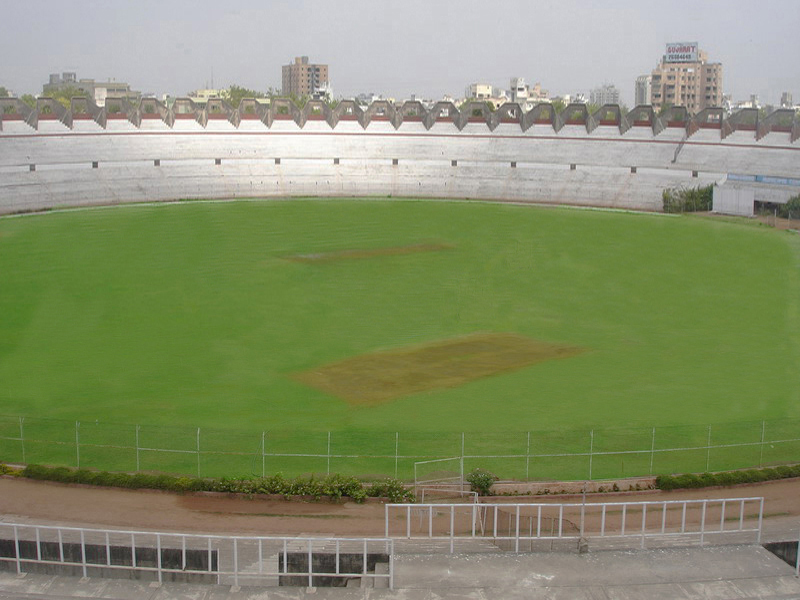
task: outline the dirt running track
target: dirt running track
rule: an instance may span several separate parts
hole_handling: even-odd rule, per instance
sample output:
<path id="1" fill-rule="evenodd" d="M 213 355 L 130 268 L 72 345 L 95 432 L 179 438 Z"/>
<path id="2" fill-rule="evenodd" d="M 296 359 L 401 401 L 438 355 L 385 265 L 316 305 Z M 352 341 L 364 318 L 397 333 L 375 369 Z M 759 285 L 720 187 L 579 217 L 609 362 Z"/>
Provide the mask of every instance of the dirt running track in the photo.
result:
<path id="1" fill-rule="evenodd" d="M 180 495 L 155 491 L 135 491 L 43 482 L 3 477 L 0 481 L 0 521 L 124 529 L 253 535 L 299 535 L 382 536 L 384 531 L 384 506 L 378 502 L 367 504 L 249 499 L 212 495 Z M 800 525 L 800 478 L 769 483 L 703 490 L 663 492 L 657 491 L 587 495 L 587 502 L 599 502 L 748 497 L 765 496 L 765 525 L 777 526 L 781 523 L 794 530 Z M 518 498 L 495 498 L 502 502 L 575 502 L 580 496 L 535 496 Z"/>

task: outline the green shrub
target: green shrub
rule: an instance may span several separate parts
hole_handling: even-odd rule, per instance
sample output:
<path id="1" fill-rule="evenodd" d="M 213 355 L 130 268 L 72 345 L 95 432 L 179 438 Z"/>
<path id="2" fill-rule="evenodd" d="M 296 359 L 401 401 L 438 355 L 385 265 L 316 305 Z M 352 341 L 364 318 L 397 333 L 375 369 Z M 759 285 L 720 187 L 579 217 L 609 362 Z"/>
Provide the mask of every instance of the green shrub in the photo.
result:
<path id="1" fill-rule="evenodd" d="M 659 475 L 656 479 L 656 488 L 662 490 L 685 489 L 719 486 L 728 486 L 746 483 L 756 483 L 796 477 L 800 477 L 800 465 L 755 469 L 715 473 L 668 475 Z"/>
<path id="2" fill-rule="evenodd" d="M 392 478 L 388 478 L 377 482 L 373 482 L 366 490 L 367 497 L 386 497 L 390 502 L 397 503 L 407 503 L 414 502 L 415 498 L 414 491 L 406 487 L 398 480 Z"/>
<path id="3" fill-rule="evenodd" d="M 62 467 L 49 467 L 32 464 L 15 473 L 31 479 L 134 489 L 154 489 L 178 492 L 195 491 L 211 491 L 244 494 L 269 494 L 289 496 L 311 496 L 318 500 L 324 497 L 335 499 L 348 498 L 361 503 L 368 497 L 386 497 L 392 502 L 414 502 L 413 491 L 405 487 L 399 480 L 388 478 L 366 486 L 355 477 L 334 474 L 319 478 L 315 477 L 287 479 L 280 473 L 267 477 L 245 478 L 224 478 L 209 480 L 182 476 L 178 477 L 165 474 L 135 473 L 136 474 L 102 472 Z M 0 462 L 0 474 L 6 473 L 6 467 Z"/>
<path id="4" fill-rule="evenodd" d="M 713 185 L 690 188 L 668 188 L 662 191 L 662 197 L 663 211 L 666 213 L 676 213 L 706 211 L 712 210 L 713 204 Z"/>
<path id="5" fill-rule="evenodd" d="M 800 195 L 792 197 L 786 204 L 778 205 L 778 216 L 782 218 L 790 218 L 800 220 Z"/>
<path id="6" fill-rule="evenodd" d="M 17 477 L 22 475 L 22 470 L 20 469 L 14 468 L 4 463 L 0 462 L 0 475 L 9 475 Z"/>
<path id="7" fill-rule="evenodd" d="M 494 484 L 498 479 L 495 475 L 487 471 L 478 468 L 470 472 L 466 477 L 467 482 L 470 482 L 471 490 L 482 496 L 489 495 Z"/>

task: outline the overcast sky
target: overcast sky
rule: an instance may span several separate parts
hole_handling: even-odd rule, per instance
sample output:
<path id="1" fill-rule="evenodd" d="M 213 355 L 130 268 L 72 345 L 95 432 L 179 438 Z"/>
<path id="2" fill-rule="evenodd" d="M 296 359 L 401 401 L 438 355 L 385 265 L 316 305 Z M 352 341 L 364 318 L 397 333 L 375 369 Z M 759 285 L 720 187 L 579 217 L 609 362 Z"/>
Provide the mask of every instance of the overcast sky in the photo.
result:
<path id="1" fill-rule="evenodd" d="M 223 88 L 233 83 L 260 90 L 281 87 L 281 66 L 299 55 L 308 55 L 312 62 L 328 63 L 335 96 L 350 97 L 365 91 L 403 98 L 413 93 L 423 97 L 461 96 L 470 83 L 483 82 L 507 88 L 511 77 L 522 76 L 530 83 L 540 82 L 553 96 L 585 92 L 608 81 L 622 91 L 622 101 L 632 105 L 635 77 L 650 72 L 661 58 L 666 42 L 697 41 L 713 61 L 724 63 L 724 90 L 739 101 L 756 92 L 764 103 L 778 103 L 782 91 L 790 91 L 800 103 L 800 0 L 607 0 L 593 3 L 582 0 L 518 0 L 446 2 L 426 0 L 344 2 L 329 0 L 29 0 L 0 0 L 0 84 L 18 93 L 40 93 L 49 73 L 75 71 L 79 77 L 123 80 L 139 91 L 180 95 L 211 84 Z"/>

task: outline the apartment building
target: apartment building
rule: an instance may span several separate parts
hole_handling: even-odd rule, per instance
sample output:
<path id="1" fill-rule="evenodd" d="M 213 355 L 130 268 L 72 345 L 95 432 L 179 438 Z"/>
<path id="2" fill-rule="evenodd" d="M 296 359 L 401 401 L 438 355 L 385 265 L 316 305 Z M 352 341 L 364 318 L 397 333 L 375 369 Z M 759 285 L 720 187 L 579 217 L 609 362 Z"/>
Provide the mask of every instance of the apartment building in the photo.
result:
<path id="1" fill-rule="evenodd" d="M 651 87 L 652 103 L 655 110 L 660 110 L 665 106 L 685 106 L 690 113 L 695 114 L 707 107 L 717 107 L 722 105 L 723 97 L 723 64 L 709 62 L 707 53 L 699 49 L 697 42 L 667 43 L 666 51 L 660 63 L 651 73 Z"/>
<path id="2" fill-rule="evenodd" d="M 308 96 L 312 96 L 321 91 L 329 89 L 329 70 L 327 64 L 314 64 L 309 62 L 308 56 L 295 57 L 293 63 L 282 67 L 282 95 Z"/>

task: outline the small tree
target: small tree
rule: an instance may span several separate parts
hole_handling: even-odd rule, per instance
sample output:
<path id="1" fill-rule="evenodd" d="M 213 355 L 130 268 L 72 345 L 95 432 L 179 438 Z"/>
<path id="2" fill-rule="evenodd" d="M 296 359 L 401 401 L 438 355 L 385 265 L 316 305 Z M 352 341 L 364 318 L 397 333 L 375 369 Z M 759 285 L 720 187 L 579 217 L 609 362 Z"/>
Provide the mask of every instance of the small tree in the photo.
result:
<path id="1" fill-rule="evenodd" d="M 238 108 L 242 99 L 248 98 L 249 99 L 259 99 L 267 97 L 263 92 L 258 91 L 239 86 L 234 84 L 230 86 L 224 95 L 227 100 L 233 108 Z"/>
<path id="2" fill-rule="evenodd" d="M 490 495 L 491 489 L 496 481 L 498 480 L 498 477 L 487 471 L 477 468 L 470 472 L 466 477 L 467 482 L 469 482 L 473 492 L 477 492 L 481 496 L 485 496 Z"/>
<path id="3" fill-rule="evenodd" d="M 782 218 L 800 219 L 800 195 L 796 195 L 789 200 L 786 204 L 779 205 L 778 210 L 778 215 Z"/>
<path id="4" fill-rule="evenodd" d="M 50 90 L 45 93 L 44 96 L 50 97 L 62 104 L 66 108 L 70 108 L 72 98 L 79 97 L 89 99 L 90 97 L 89 93 L 85 91 L 72 86 L 68 86 L 57 90 Z"/>
<path id="5" fill-rule="evenodd" d="M 309 95 L 303 95 L 299 96 L 295 94 L 289 94 L 288 98 L 296 107 L 302 109 L 309 100 Z"/>

